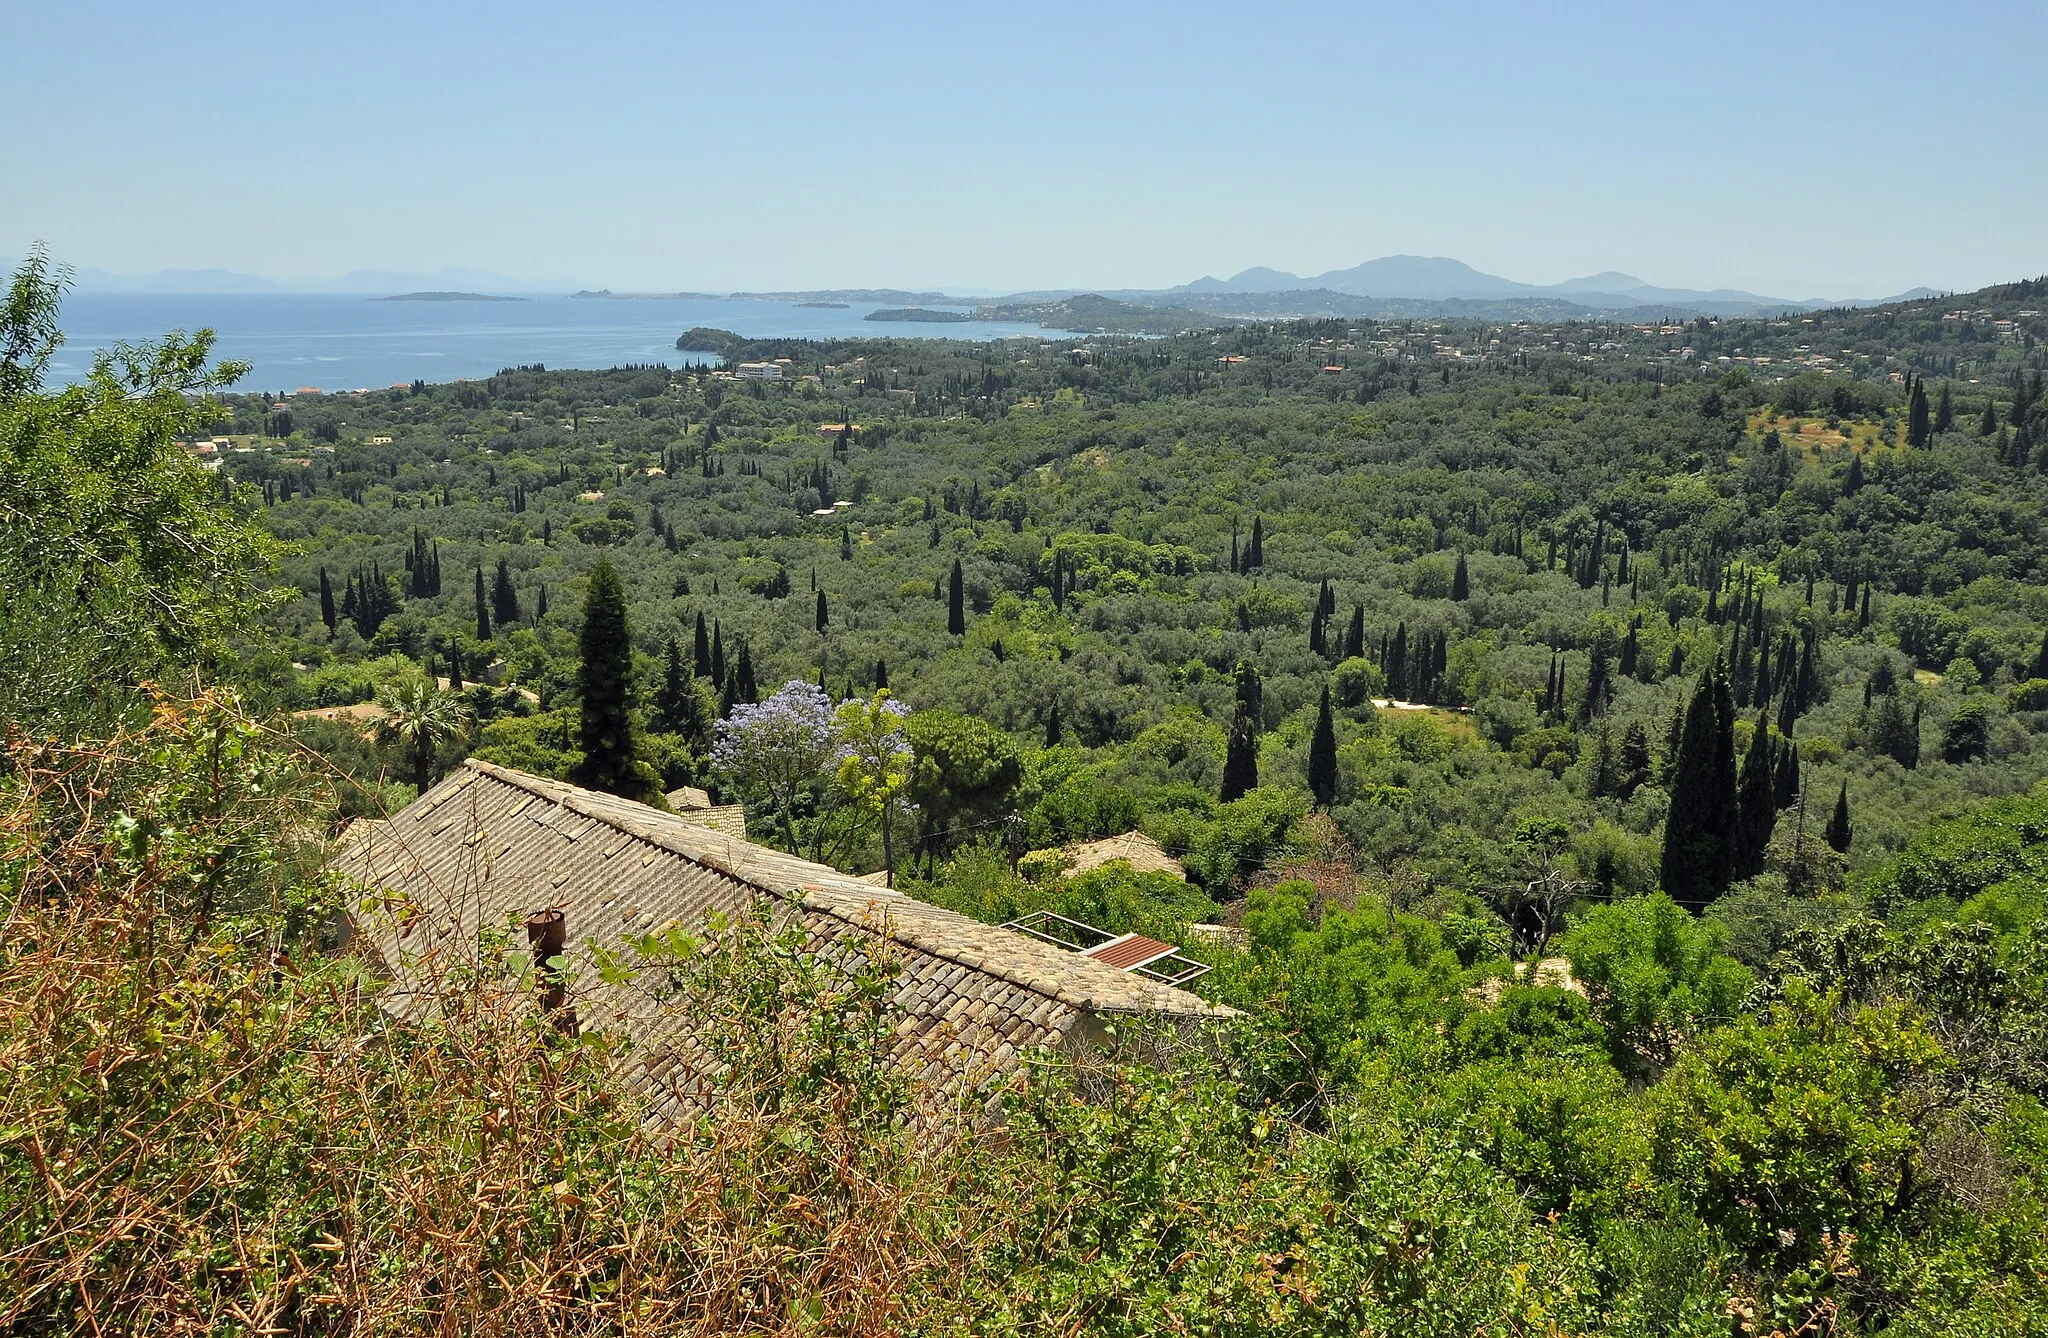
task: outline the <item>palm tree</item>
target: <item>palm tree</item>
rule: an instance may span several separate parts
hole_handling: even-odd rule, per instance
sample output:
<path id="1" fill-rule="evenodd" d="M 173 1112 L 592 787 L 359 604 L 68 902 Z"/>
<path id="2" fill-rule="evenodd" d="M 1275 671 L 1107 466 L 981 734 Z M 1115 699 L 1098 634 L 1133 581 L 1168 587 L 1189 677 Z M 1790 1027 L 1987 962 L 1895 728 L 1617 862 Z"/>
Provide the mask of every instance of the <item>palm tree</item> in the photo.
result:
<path id="1" fill-rule="evenodd" d="M 435 758 L 443 745 L 463 735 L 469 723 L 469 713 L 461 701 L 451 693 L 443 693 L 430 679 L 416 678 L 385 686 L 377 699 L 386 713 L 377 728 L 379 743 L 404 745 L 417 791 L 423 794 L 430 786 Z"/>

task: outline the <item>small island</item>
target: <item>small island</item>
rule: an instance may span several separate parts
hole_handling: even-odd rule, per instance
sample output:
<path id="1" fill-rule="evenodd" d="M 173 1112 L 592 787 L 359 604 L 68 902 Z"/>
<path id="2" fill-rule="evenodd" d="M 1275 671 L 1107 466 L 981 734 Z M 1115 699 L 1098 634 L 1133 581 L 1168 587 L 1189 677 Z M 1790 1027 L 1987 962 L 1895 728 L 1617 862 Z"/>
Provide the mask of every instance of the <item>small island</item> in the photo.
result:
<path id="1" fill-rule="evenodd" d="M 910 308 L 890 308 L 878 309 L 867 314 L 863 319 L 868 321 L 932 323 L 965 323 L 977 319 L 974 315 L 967 313 L 914 307 Z"/>
<path id="2" fill-rule="evenodd" d="M 522 302 L 530 300 L 522 297 L 453 291 L 423 291 L 372 298 L 375 301 L 465 302 Z"/>

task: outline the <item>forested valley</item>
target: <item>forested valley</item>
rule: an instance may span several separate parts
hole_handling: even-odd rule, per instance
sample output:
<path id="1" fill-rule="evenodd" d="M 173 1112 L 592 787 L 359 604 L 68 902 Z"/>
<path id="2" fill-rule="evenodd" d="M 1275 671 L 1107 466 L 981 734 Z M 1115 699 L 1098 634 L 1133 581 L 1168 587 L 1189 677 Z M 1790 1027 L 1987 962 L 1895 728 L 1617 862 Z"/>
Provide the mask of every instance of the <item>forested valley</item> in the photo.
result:
<path id="1" fill-rule="evenodd" d="M 0 892 L 0 1055 L 0 1315 L 29 1331 L 95 1328 L 1217 1333 L 2048 1333 L 2048 355 L 2048 279 L 1894 307 L 1761 319 L 1589 324 L 1457 321 L 1240 323 L 1165 336 L 801 343 L 687 331 L 672 367 L 506 370 L 485 380 L 312 396 L 243 388 L 203 334 L 112 354 L 82 386 L 45 385 L 63 290 L 41 258 L 13 278 L 0 345 Z M 764 942 L 742 998 L 822 1018 L 773 1111 L 671 1143 L 646 1139 L 598 1050 L 475 1010 L 411 1036 L 383 1024 L 331 928 L 354 894 L 323 866 L 346 823 L 396 811 L 469 757 L 662 805 L 685 785 L 744 808 L 751 836 L 997 925 L 1036 910 L 1168 941 L 1214 968 L 1191 988 L 1241 1015 L 1203 1043 L 1081 1074 L 1051 1056 L 1014 1090 L 1000 1137 L 928 1142 L 893 1119 L 886 1085 L 820 1038 L 845 1000 L 790 992 L 801 964 Z M 1061 849 L 1137 830 L 1185 870 L 1066 867 Z"/>

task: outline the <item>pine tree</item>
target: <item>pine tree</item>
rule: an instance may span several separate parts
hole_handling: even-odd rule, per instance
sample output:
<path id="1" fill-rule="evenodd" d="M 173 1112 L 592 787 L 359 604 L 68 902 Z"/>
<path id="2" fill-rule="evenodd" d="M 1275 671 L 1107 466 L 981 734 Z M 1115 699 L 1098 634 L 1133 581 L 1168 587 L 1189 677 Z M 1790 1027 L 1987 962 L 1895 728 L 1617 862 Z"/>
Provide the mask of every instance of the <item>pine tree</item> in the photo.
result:
<path id="1" fill-rule="evenodd" d="M 964 595 L 964 576 L 961 562 L 956 558 L 951 569 L 948 588 L 948 633 L 954 636 L 963 636 L 966 630 Z"/>
<path id="2" fill-rule="evenodd" d="M 1461 603 L 1469 598 L 1469 576 L 1467 558 L 1462 551 L 1458 556 L 1453 573 L 1450 598 Z"/>
<path id="3" fill-rule="evenodd" d="M 1737 781 L 1732 732 L 1734 706 L 1724 670 L 1718 659 L 1700 676 L 1686 711 L 1671 782 L 1671 797 L 1662 854 L 1662 883 L 1665 891 L 1681 904 L 1697 912 L 1725 891 L 1731 870 L 1738 816 Z"/>
<path id="4" fill-rule="evenodd" d="M 1849 851 L 1853 837 L 1853 831 L 1845 778 L 1841 785 L 1833 812 L 1825 830 L 1825 842 L 1836 852 L 1845 854 Z"/>
<path id="5" fill-rule="evenodd" d="M 578 687 L 580 698 L 579 743 L 583 754 L 572 775 L 579 785 L 637 798 L 645 787 L 638 773 L 638 751 L 632 719 L 632 653 L 624 588 L 609 561 L 600 561 L 591 573 L 581 630 Z"/>
<path id="6" fill-rule="evenodd" d="M 520 620 L 520 610 L 516 590 L 511 579 L 507 560 L 501 556 L 498 562 L 492 592 L 492 613 L 495 623 L 501 627 L 513 625 Z"/>
<path id="7" fill-rule="evenodd" d="M 1234 672 L 1236 695 L 1221 784 L 1221 798 L 1226 802 L 1240 798 L 1258 785 L 1257 754 L 1259 738 L 1262 730 L 1262 687 L 1257 669 L 1249 660 L 1240 660 Z"/>
<path id="8" fill-rule="evenodd" d="M 1777 813 L 1774 758 L 1767 717 L 1760 711 L 1742 767 L 1738 784 L 1738 819 L 1730 874 L 1734 880 L 1750 879 L 1763 871 L 1765 854 Z"/>
<path id="9" fill-rule="evenodd" d="M 323 565 L 319 572 L 319 598 L 321 617 L 330 634 L 334 632 L 338 622 L 335 600 L 330 578 L 327 570 Z"/>
<path id="10" fill-rule="evenodd" d="M 1317 805 L 1326 810 L 1334 803 L 1337 783 L 1337 747 L 1335 738 L 1330 688 L 1326 682 L 1321 692 L 1317 721 L 1311 738 L 1307 761 L 1307 778 L 1309 787 Z"/>
<path id="11" fill-rule="evenodd" d="M 474 596 L 475 608 L 475 630 L 478 641 L 491 640 L 492 630 L 484 578 L 480 565 L 475 570 Z"/>

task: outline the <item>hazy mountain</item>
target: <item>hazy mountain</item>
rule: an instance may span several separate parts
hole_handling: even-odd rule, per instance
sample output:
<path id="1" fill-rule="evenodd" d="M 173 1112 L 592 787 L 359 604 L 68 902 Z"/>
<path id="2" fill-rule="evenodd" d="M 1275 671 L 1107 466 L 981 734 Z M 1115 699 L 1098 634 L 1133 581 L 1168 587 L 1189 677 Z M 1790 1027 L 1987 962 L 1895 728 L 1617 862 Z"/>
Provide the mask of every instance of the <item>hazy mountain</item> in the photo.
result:
<path id="1" fill-rule="evenodd" d="M 1700 290 L 1660 287 L 1623 272 L 1609 271 L 1546 285 L 1535 285 L 1484 273 L 1452 258 L 1399 255 L 1368 261 L 1353 267 L 1307 277 L 1263 267 L 1248 269 L 1224 281 L 1208 276 L 1158 294 L 1166 297 L 1217 300 L 1229 296 L 1270 295 L 1272 300 L 1256 304 L 1266 310 L 1281 310 L 1297 300 L 1307 314 L 1329 308 L 1332 293 L 1402 305 L 1407 314 L 1418 314 L 1411 303 L 1542 302 L 1529 310 L 1557 311 L 1559 300 L 1590 315 L 1627 312 L 1638 308 L 1732 316 L 1782 310 L 1805 310 L 1833 306 L 1867 306 L 1931 295 L 1933 290 L 1916 289 L 1909 293 L 1873 299 L 1785 298 L 1732 289 Z"/>

